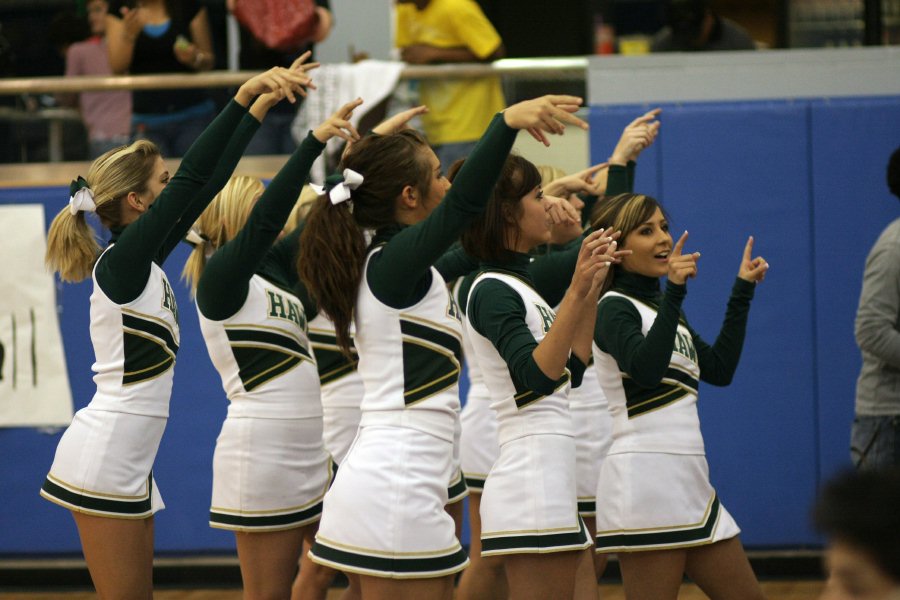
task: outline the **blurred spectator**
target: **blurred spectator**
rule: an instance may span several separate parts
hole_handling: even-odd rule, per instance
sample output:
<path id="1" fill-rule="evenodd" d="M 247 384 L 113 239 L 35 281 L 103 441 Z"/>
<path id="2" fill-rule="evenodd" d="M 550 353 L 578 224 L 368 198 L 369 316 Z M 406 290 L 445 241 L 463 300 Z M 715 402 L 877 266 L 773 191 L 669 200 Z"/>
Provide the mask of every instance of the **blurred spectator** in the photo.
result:
<path id="1" fill-rule="evenodd" d="M 735 22 L 719 16 L 712 11 L 707 0 L 669 0 L 666 9 L 666 19 L 668 24 L 655 35 L 651 47 L 651 52 L 690 51 L 755 50 L 756 45 L 747 31 Z"/>
<path id="2" fill-rule="evenodd" d="M 111 0 L 107 20 L 107 43 L 112 71 L 117 74 L 193 73 L 213 69 L 215 62 L 207 10 L 196 0 Z M 136 138 L 146 138 L 156 143 L 164 156 L 182 156 L 211 120 L 216 107 L 204 89 L 164 89 L 134 91 L 133 96 L 133 129 Z"/>
<path id="3" fill-rule="evenodd" d="M 400 50 L 402 60 L 410 64 L 431 64 L 455 62 L 492 61 L 504 56 L 505 51 L 500 37 L 474 0 L 397 0 L 395 44 Z M 499 78 L 485 77 L 460 80 L 426 79 L 419 82 L 419 101 L 428 107 L 429 112 L 422 116 L 423 129 L 445 170 L 457 159 L 466 157 L 474 147 L 493 116 L 506 106 Z"/>
<path id="4" fill-rule="evenodd" d="M 72 99 L 74 104 L 79 107 L 88 135 L 90 159 L 94 159 L 110 149 L 128 143 L 130 138 L 132 100 L 130 91 L 116 91 L 114 92 L 82 92 Z M 107 7 L 107 0 L 88 0 L 86 6 L 91 36 L 87 40 L 71 44 L 66 51 L 66 76 L 92 75 L 97 76 L 112 75 L 105 38 Z"/>
<path id="5" fill-rule="evenodd" d="M 829 537 L 826 553 L 827 583 L 822 598 L 830 600 L 897 600 L 900 596 L 900 513 L 897 509 L 900 504 L 900 471 L 893 468 L 880 471 L 845 472 L 825 485 L 815 506 L 814 517 L 817 528 Z"/>
<path id="6" fill-rule="evenodd" d="M 238 22 L 240 36 L 239 69 L 259 71 L 275 66 L 289 67 L 298 56 L 306 51 L 314 51 L 315 44 L 322 42 L 330 35 L 333 25 L 333 16 L 330 10 L 329 0 L 315 0 L 318 22 L 313 38 L 306 40 L 297 40 L 297 49 L 292 52 L 283 52 L 269 48 L 246 28 Z M 299 96 L 298 102 L 294 104 L 282 102 L 273 107 L 245 151 L 245 155 L 291 154 L 298 146 L 291 134 L 291 125 L 302 100 Z M 226 0 L 226 5 L 229 12 L 233 12 L 236 0 Z M 312 72 L 314 82 L 316 74 Z M 309 62 L 315 60 L 313 55 Z"/>
<path id="7" fill-rule="evenodd" d="M 891 222 L 879 237 L 866 259 L 862 289 L 855 321 L 855 336 L 862 353 L 862 367 L 857 381 L 854 419 L 851 432 L 851 458 L 855 466 L 861 469 L 875 469 L 893 466 L 900 467 L 900 217 Z M 889 191 L 900 200 L 900 147 L 890 157 L 887 169 L 887 182 Z"/>

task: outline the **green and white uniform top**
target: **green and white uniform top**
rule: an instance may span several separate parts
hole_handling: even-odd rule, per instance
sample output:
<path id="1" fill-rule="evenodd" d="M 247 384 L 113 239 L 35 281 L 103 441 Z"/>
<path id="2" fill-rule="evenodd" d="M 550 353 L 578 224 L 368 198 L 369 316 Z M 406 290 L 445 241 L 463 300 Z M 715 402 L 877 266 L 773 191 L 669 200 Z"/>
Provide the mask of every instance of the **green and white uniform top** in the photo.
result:
<path id="1" fill-rule="evenodd" d="M 334 324 L 323 312 L 319 312 L 309 323 L 309 336 L 318 367 L 321 390 L 321 401 L 324 408 L 359 408 L 364 392 L 363 382 L 357 368 L 359 361 L 354 342 L 355 332 L 351 324 L 351 358 L 347 358 L 338 347 Z"/>
<path id="2" fill-rule="evenodd" d="M 608 454 L 632 452 L 656 452 L 697 455 L 705 454 L 696 405 L 700 380 L 717 385 L 728 385 L 736 369 L 743 343 L 750 303 L 756 285 L 737 278 L 732 291 L 722 328 L 714 345 L 710 346 L 689 326 L 680 309 L 687 287 L 668 282 L 664 294 L 660 293 L 658 280 L 617 269 L 613 289 L 605 294 L 599 303 L 593 349 L 595 366 L 613 417 L 613 442 Z"/>
<path id="3" fill-rule="evenodd" d="M 516 134 L 498 113 L 459 173 L 444 199 L 426 219 L 412 226 L 390 225 L 377 231 L 366 260 L 355 306 L 356 345 L 360 359 L 358 368 L 365 385 L 365 395 L 361 404 L 361 425 L 388 424 L 413 427 L 452 442 L 459 411 L 458 383 L 461 355 L 461 316 L 441 274 L 432 266 L 456 240 L 472 219 L 483 211 Z"/>
<path id="4" fill-rule="evenodd" d="M 574 356 L 569 359 L 569 366 L 561 378 L 554 381 L 542 372 L 533 358 L 534 349 L 549 331 L 555 317 L 554 311 L 534 288 L 529 278 L 527 266 L 532 258 L 519 253 L 512 261 L 499 265 L 486 264 L 475 280 L 469 293 L 466 315 L 475 355 L 492 398 L 492 407 L 498 414 L 498 436 L 501 444 L 527 435 L 554 434 L 573 435 L 567 397 L 571 386 L 580 384 L 585 366 Z"/>
<path id="5" fill-rule="evenodd" d="M 318 372 L 308 336 L 306 311 L 300 298 L 293 293 L 291 284 L 296 277 L 290 252 L 278 252 L 273 246 L 294 205 L 314 161 L 325 146 L 310 134 L 272 181 L 253 208 L 247 222 L 240 232 L 211 256 L 198 283 L 197 304 L 201 329 L 211 358 L 221 377 L 229 402 L 229 417 L 286 418 L 322 418 Z"/>
<path id="6" fill-rule="evenodd" d="M 95 263 L 92 275 L 94 284 L 90 300 L 90 333 L 95 355 L 93 369 L 97 391 L 90 405 L 94 409 L 158 417 L 168 417 L 175 358 L 180 339 L 177 308 L 174 294 L 161 265 L 225 182 L 235 167 L 259 123 L 245 108 L 231 101 L 186 153 L 177 172 L 148 210 L 135 221 L 123 228 L 113 230 L 110 245 Z"/>

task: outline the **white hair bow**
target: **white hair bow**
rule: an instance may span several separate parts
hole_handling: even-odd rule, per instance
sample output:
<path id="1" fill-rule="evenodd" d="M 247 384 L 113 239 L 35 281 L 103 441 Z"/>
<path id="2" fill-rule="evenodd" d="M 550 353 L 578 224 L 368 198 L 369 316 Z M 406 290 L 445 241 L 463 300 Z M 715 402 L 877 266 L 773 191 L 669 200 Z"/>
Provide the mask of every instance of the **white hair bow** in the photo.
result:
<path id="1" fill-rule="evenodd" d="M 346 167 L 341 175 L 333 175 L 326 178 L 325 186 L 321 186 L 314 184 L 309 185 L 317 194 L 322 195 L 327 193 L 332 204 L 337 205 L 351 199 L 351 191 L 356 189 L 363 183 L 364 179 L 363 175 Z"/>
<path id="2" fill-rule="evenodd" d="M 93 192 L 83 178 L 80 176 L 70 184 L 70 193 L 69 208 L 71 215 L 75 216 L 79 212 L 96 212 L 96 206 Z"/>

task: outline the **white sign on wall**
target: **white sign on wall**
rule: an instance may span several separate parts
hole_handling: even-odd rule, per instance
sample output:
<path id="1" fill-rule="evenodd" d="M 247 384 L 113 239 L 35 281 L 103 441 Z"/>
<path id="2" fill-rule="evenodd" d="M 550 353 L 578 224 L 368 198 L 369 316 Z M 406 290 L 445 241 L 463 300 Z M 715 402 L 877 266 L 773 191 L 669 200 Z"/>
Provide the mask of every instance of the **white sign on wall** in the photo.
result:
<path id="1" fill-rule="evenodd" d="M 46 245 L 44 209 L 42 204 L 0 206 L 0 426 L 66 426 L 71 421 L 73 406 L 57 314 L 54 279 L 43 265 Z"/>

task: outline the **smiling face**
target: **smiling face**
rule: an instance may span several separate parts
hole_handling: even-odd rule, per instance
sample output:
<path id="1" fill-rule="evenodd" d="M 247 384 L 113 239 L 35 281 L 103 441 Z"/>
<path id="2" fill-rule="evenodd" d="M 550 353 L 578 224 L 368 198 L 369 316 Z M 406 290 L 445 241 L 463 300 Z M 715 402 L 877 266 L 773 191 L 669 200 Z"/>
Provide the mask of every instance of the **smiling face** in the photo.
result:
<path id="1" fill-rule="evenodd" d="M 650 277 L 661 277 L 666 275 L 668 271 L 668 258 L 674 243 L 669 232 L 668 222 L 660 209 L 656 208 L 649 219 L 641 223 L 625 237 L 621 248 L 631 250 L 632 254 L 624 257 L 621 265 L 625 270 Z"/>

